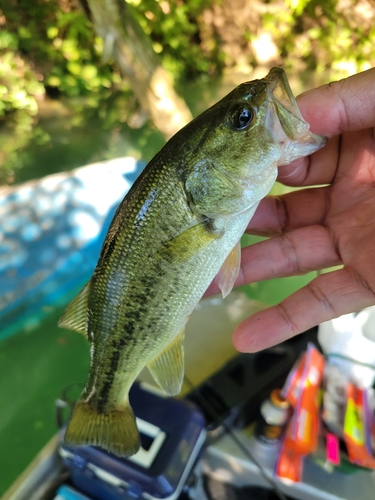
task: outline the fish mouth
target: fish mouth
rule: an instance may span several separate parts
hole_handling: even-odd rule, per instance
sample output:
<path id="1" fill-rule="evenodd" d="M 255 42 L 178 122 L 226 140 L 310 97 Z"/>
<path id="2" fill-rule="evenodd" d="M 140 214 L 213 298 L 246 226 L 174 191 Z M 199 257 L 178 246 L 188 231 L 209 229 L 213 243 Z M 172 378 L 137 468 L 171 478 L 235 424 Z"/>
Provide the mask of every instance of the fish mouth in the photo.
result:
<path id="1" fill-rule="evenodd" d="M 266 126 L 274 141 L 280 145 L 282 150 L 282 155 L 277 165 L 284 165 L 289 163 L 299 157 L 309 155 L 320 149 L 326 144 L 327 138 L 310 132 L 309 124 L 303 118 L 297 104 L 290 87 L 285 72 L 282 68 L 272 68 L 265 79 L 267 85 L 268 101 L 266 116 Z"/>

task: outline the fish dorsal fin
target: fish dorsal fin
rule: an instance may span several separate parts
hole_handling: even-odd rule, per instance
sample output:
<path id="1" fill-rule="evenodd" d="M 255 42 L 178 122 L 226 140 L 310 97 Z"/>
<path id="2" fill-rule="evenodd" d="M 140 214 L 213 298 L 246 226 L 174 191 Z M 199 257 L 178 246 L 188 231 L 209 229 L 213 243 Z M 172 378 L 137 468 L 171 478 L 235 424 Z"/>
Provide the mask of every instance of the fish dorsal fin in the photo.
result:
<path id="1" fill-rule="evenodd" d="M 215 280 L 221 290 L 224 299 L 231 291 L 238 276 L 240 268 L 241 258 L 241 245 L 239 240 L 238 242 L 227 257 L 222 266 L 218 274 L 216 275 Z"/>
<path id="2" fill-rule="evenodd" d="M 90 280 L 81 291 L 70 303 L 67 307 L 65 311 L 59 321 L 58 325 L 63 328 L 76 331 L 84 335 L 88 338 L 87 329 L 87 315 L 88 301 L 90 286 Z"/>
<path id="3" fill-rule="evenodd" d="M 147 365 L 154 379 L 168 395 L 173 396 L 179 393 L 182 385 L 184 373 L 184 330 L 182 330 L 168 346 Z"/>

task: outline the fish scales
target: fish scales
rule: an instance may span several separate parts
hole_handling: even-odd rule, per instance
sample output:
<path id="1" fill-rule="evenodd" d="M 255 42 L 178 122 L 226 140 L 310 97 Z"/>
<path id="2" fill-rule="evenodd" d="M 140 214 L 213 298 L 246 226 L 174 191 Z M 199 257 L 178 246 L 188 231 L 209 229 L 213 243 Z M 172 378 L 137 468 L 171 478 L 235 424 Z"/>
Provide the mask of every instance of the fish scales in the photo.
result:
<path id="1" fill-rule="evenodd" d="M 270 190 L 277 176 L 277 167 L 315 151 L 324 145 L 324 138 L 312 134 L 300 113 L 282 68 L 274 68 L 264 79 L 242 84 L 215 105 L 196 118 L 170 140 L 146 167 L 118 208 L 109 229 L 93 277 L 67 309 L 60 321 L 60 325 L 83 332 L 91 342 L 91 362 L 87 384 L 75 408 L 65 436 L 67 443 L 99 445 L 116 454 L 129 455 L 137 451 L 140 444 L 134 416 L 128 401 L 128 391 L 139 372 L 147 365 L 155 379 L 168 394 L 178 394 L 183 378 L 183 332 L 186 321 L 215 275 L 224 295 L 230 291 L 238 274 L 240 262 L 239 241 L 260 201 Z"/>
<path id="2" fill-rule="evenodd" d="M 91 290 L 92 304 L 89 299 L 89 307 L 91 311 L 88 328 L 93 331 L 94 345 L 96 349 L 95 332 L 100 332 L 98 340 L 99 347 L 94 355 L 94 372 L 100 363 L 99 375 L 104 372 L 113 375 L 119 363 L 124 373 L 138 369 L 139 360 L 153 358 L 165 336 L 172 335 L 166 328 L 169 317 L 169 311 L 174 310 L 170 301 L 173 296 L 173 289 L 168 291 L 168 286 L 159 286 L 165 282 L 171 288 L 179 286 L 181 281 L 177 276 L 173 279 L 176 270 L 170 267 L 168 276 L 164 273 L 161 283 L 154 278 L 162 273 L 160 262 L 152 258 L 155 251 L 178 234 L 173 225 L 168 223 L 172 209 L 176 220 L 180 221 L 180 228 L 189 227 L 197 221 L 185 204 L 179 202 L 184 193 L 182 189 L 176 190 L 176 174 L 162 167 L 155 172 L 150 168 L 140 184 L 133 187 L 139 196 L 131 196 L 120 207 L 115 217 L 113 226 L 118 227 L 117 219 L 121 219 L 121 230 L 113 235 L 118 244 L 114 245 L 110 243 L 103 250 L 103 257 L 94 274 L 94 282 Z M 104 384 L 97 391 L 108 400 L 110 377 L 106 375 Z M 113 308 L 108 311 L 96 305 L 108 302 L 108 296 L 117 313 L 114 317 Z M 161 190 L 159 184 L 165 182 L 165 176 L 169 176 L 167 184 L 171 189 Z M 155 333 L 155 337 L 146 338 L 151 327 Z M 108 357 L 103 361 L 103 351 L 108 347 Z M 166 218 L 161 226 L 159 218 Z M 122 300 L 128 295 L 132 301 Z M 109 338 L 109 346 L 102 340 Z M 86 391 L 91 392 L 92 387 L 88 386 Z M 160 307 L 150 307 L 154 303 Z M 118 356 L 119 348 L 123 352 Z M 145 338 L 145 343 L 138 341 Z M 148 202 L 142 203 L 143 198 Z"/>

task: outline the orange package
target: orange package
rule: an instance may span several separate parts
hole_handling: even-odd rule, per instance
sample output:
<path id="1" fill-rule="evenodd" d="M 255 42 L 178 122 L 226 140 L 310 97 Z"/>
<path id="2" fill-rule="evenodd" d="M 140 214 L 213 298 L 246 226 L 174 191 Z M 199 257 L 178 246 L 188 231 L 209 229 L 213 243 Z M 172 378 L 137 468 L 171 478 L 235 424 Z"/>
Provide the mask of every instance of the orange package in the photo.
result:
<path id="1" fill-rule="evenodd" d="M 365 389 L 361 389 L 350 383 L 347 389 L 347 404 L 344 421 L 344 440 L 347 448 L 349 460 L 354 463 L 360 466 L 375 469 L 375 459 L 372 452 L 371 433 L 372 435 L 373 417 L 367 403 L 367 393 Z"/>
<path id="2" fill-rule="evenodd" d="M 324 356 L 310 343 L 307 351 L 292 371 L 287 380 L 283 390 L 283 395 L 291 404 L 295 408 L 292 418 L 289 423 L 276 467 L 276 475 L 295 481 L 299 481 L 302 473 L 302 460 L 304 455 L 316 451 L 318 442 L 319 426 L 319 394 L 324 368 Z"/>
<path id="3" fill-rule="evenodd" d="M 279 477 L 290 480 L 294 482 L 300 482 L 302 477 L 303 459 L 303 455 L 297 453 L 293 450 L 288 447 L 284 442 L 281 448 L 276 466 L 275 474 Z"/>
<path id="4" fill-rule="evenodd" d="M 299 386 L 296 392 L 292 385 L 283 393 L 285 397 L 295 408 L 291 423 L 288 427 L 285 440 L 288 447 L 295 450 L 298 454 L 307 454 L 315 451 L 317 447 L 319 427 L 319 392 L 323 374 L 324 366 L 324 356 L 311 344 L 309 344 L 306 356 L 300 361 L 304 363 L 301 377 L 294 379 Z M 301 372 L 298 367 L 296 372 Z M 295 397 L 297 391 L 297 398 Z"/>

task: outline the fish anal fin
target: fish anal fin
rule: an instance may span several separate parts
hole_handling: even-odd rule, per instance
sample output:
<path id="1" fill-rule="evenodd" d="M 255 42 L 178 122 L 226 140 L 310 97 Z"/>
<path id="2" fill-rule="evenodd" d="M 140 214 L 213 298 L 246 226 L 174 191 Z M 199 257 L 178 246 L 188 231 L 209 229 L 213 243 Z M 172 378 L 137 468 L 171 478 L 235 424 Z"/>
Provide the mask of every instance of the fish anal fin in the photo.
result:
<path id="1" fill-rule="evenodd" d="M 239 274 L 241 261 L 241 245 L 239 241 L 232 250 L 227 257 L 222 266 L 218 274 L 216 275 L 215 280 L 221 290 L 224 299 L 231 291 Z"/>
<path id="2" fill-rule="evenodd" d="M 154 379 L 167 394 L 171 396 L 177 395 L 180 392 L 183 380 L 184 372 L 184 330 L 182 330 L 168 346 L 147 365 Z"/>
<path id="3" fill-rule="evenodd" d="M 87 314 L 88 302 L 90 287 L 90 280 L 81 291 L 70 303 L 67 307 L 65 311 L 60 319 L 58 324 L 60 327 L 75 331 L 82 334 L 88 338 L 87 329 Z"/>
<path id="4" fill-rule="evenodd" d="M 129 456 L 134 454 L 140 449 L 140 438 L 133 412 L 128 402 L 123 406 L 112 409 L 106 413 L 100 413 L 90 406 L 90 402 L 78 401 L 76 405 L 65 435 L 64 440 L 67 444 L 74 445 L 86 445 L 99 446 L 119 456 Z"/>

